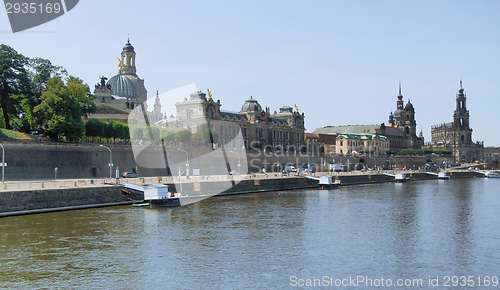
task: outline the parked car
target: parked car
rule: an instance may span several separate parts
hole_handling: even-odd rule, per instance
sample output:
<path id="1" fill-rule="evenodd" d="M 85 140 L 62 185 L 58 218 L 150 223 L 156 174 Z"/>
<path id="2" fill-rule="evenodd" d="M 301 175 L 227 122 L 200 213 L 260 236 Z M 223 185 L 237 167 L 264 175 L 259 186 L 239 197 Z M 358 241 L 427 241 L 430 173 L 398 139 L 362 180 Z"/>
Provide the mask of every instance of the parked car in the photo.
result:
<path id="1" fill-rule="evenodd" d="M 138 177 L 138 174 L 131 172 L 124 172 L 122 175 L 122 177 L 127 178 L 134 178 Z"/>

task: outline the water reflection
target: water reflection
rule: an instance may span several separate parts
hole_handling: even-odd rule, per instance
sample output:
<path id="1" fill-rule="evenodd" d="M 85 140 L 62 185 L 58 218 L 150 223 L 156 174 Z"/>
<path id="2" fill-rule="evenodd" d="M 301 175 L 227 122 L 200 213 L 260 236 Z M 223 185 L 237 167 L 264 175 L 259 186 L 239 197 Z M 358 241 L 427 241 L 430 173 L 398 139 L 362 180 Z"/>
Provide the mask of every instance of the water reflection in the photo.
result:
<path id="1" fill-rule="evenodd" d="M 6 218 L 0 219 L 0 287 L 12 289 L 43 288 L 113 288 L 146 289 L 170 287 L 192 289 L 249 288 L 287 288 L 290 284 L 290 275 L 305 279 L 326 276 L 341 279 L 359 275 L 375 278 L 425 278 L 440 275 L 497 275 L 498 263 L 499 230 L 497 225 L 500 203 L 496 194 L 497 180 L 471 180 L 427 181 L 402 184 L 385 184 L 346 187 L 332 191 L 310 190 L 262 193 L 212 198 L 183 208 L 155 209 L 116 207 Z"/>

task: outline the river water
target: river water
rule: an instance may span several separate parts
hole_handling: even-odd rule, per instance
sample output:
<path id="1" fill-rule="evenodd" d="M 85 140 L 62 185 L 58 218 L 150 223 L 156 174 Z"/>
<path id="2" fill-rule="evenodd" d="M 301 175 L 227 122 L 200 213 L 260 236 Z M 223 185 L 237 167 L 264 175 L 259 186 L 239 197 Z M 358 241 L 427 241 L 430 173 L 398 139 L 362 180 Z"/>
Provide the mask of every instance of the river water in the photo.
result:
<path id="1" fill-rule="evenodd" d="M 400 184 L 391 183 L 345 187 L 333 190 L 301 190 L 261 193 L 211 198 L 183 208 L 154 209 L 123 206 L 4 218 L 0 218 L 0 288 L 9 289 L 290 289 L 300 285 L 334 286 L 343 284 L 353 289 L 385 288 L 390 279 L 393 289 L 468 289 L 472 285 L 493 289 L 500 273 L 500 199 L 499 193 L 500 179 L 458 179 L 445 181 L 423 181 Z M 460 276 L 467 276 L 468 286 L 460 287 Z"/>

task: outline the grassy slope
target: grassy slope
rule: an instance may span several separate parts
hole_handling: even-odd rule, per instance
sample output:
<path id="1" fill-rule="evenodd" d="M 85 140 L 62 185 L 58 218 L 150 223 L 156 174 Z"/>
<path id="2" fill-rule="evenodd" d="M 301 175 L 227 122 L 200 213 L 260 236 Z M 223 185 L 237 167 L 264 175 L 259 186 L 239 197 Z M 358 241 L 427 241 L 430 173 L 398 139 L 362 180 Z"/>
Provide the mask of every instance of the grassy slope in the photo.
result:
<path id="1" fill-rule="evenodd" d="M 10 130 L 0 128 L 0 140 L 10 140 L 17 139 L 26 140 L 30 140 L 32 139 L 29 135 L 22 133 Z"/>

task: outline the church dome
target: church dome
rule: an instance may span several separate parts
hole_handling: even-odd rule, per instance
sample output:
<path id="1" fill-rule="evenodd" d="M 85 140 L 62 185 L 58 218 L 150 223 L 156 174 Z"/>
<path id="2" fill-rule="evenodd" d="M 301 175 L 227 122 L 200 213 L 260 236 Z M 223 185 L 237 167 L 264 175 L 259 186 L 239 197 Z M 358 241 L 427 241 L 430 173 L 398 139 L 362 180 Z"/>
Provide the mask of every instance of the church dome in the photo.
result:
<path id="1" fill-rule="evenodd" d="M 241 112 L 246 112 L 255 111 L 260 112 L 262 109 L 261 105 L 255 100 L 251 97 L 250 99 L 246 100 L 242 107 Z"/>
<path id="2" fill-rule="evenodd" d="M 394 117 L 398 118 L 403 116 L 403 110 L 398 109 L 398 111 L 397 109 L 394 113 Z"/>
<path id="3" fill-rule="evenodd" d="M 134 47 L 130 44 L 129 40 L 128 40 L 126 45 L 123 47 L 123 51 L 126 52 L 134 52 Z"/>
<path id="4" fill-rule="evenodd" d="M 414 111 L 414 109 L 413 105 L 409 102 L 408 102 L 405 107 L 405 111 Z"/>
<path id="5" fill-rule="evenodd" d="M 109 79 L 107 83 L 111 86 L 112 94 L 117 96 L 135 99 L 137 98 L 135 85 L 134 84 L 129 78 L 121 74 L 118 74 Z"/>

